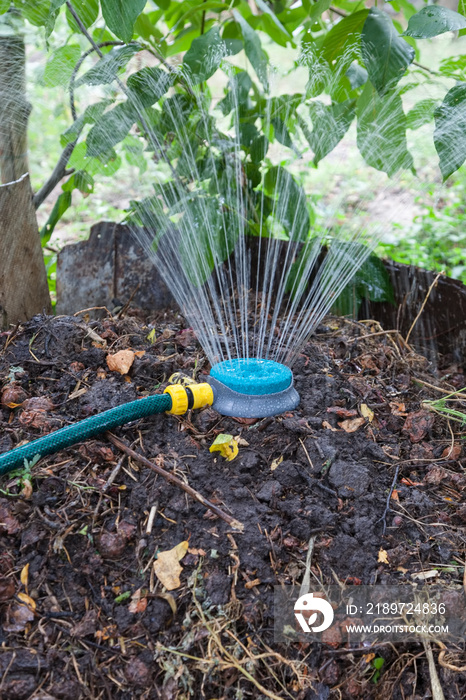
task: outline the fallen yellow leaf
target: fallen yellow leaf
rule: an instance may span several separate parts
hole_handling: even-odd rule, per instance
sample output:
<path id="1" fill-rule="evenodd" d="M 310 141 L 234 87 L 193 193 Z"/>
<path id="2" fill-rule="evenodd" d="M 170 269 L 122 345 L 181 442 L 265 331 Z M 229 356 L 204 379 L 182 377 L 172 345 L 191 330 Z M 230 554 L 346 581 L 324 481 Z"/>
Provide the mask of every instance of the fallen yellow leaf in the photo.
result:
<path id="1" fill-rule="evenodd" d="M 365 403 L 361 404 L 360 409 L 361 415 L 365 418 L 367 418 L 369 422 L 372 422 L 374 418 L 374 413 Z"/>
<path id="2" fill-rule="evenodd" d="M 380 549 L 378 555 L 378 563 L 380 563 L 389 564 L 388 555 L 386 550 L 382 549 Z"/>
<path id="3" fill-rule="evenodd" d="M 365 418 L 360 417 L 358 418 L 348 419 L 338 423 L 343 430 L 348 433 L 356 432 L 361 426 L 365 424 Z"/>
<path id="4" fill-rule="evenodd" d="M 23 568 L 20 575 L 20 579 L 21 583 L 26 589 L 27 591 L 28 581 L 29 563 L 27 563 Z"/>
<path id="5" fill-rule="evenodd" d="M 153 565 L 154 573 L 162 584 L 168 590 L 174 590 L 180 586 L 180 576 L 182 568 L 179 562 L 186 554 L 189 545 L 188 541 L 183 541 L 170 550 L 159 552 L 156 560 Z"/>
<path id="6" fill-rule="evenodd" d="M 238 444 L 232 435 L 226 434 L 219 434 L 215 440 L 212 444 L 210 448 L 210 452 L 219 451 L 223 457 L 225 457 L 227 461 L 231 461 L 237 456 L 238 452 Z"/>
<path id="7" fill-rule="evenodd" d="M 16 597 L 28 606 L 30 610 L 35 611 L 36 607 L 36 605 L 35 601 L 31 597 L 24 593 L 18 593 Z"/>
<path id="8" fill-rule="evenodd" d="M 151 344 L 155 343 L 156 339 L 156 334 L 155 329 L 152 329 L 149 333 L 146 338 Z"/>
<path id="9" fill-rule="evenodd" d="M 106 361 L 108 366 L 111 371 L 116 371 L 123 375 L 127 374 L 132 365 L 134 361 L 135 353 L 131 350 L 122 350 L 112 355 L 107 355 Z"/>
<path id="10" fill-rule="evenodd" d="M 282 454 L 281 456 L 280 456 L 272 461 L 271 466 L 271 471 L 273 471 L 282 463 L 284 458 Z"/>

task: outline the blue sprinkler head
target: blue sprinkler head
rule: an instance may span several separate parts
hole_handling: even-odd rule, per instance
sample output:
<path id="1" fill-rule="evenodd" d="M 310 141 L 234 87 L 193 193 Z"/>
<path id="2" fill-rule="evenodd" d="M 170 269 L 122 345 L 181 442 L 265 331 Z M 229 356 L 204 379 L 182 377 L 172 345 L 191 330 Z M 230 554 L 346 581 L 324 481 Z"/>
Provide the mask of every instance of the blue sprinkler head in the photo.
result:
<path id="1" fill-rule="evenodd" d="M 299 395 L 293 385 L 293 378 L 291 370 L 286 366 L 271 360 L 250 358 L 228 360 L 214 365 L 207 380 L 212 387 L 214 395 L 213 407 L 223 415 L 247 418 L 259 418 L 276 415 L 295 409 L 298 405 L 300 400 Z"/>

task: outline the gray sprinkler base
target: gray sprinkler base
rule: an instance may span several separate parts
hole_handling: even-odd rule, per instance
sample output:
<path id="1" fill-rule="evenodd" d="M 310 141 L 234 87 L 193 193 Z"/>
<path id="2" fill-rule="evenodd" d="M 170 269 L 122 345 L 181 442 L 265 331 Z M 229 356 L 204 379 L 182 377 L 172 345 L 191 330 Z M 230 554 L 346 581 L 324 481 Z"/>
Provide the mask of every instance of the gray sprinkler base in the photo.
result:
<path id="1" fill-rule="evenodd" d="M 214 399 L 213 408 L 223 415 L 228 416 L 247 418 L 262 418 L 281 414 L 287 411 L 293 410 L 299 405 L 300 399 L 299 395 L 294 387 L 293 383 L 286 389 L 279 392 L 266 395 L 249 395 L 237 392 L 231 389 L 216 379 L 209 376 L 206 381 L 212 386 L 214 394 Z"/>

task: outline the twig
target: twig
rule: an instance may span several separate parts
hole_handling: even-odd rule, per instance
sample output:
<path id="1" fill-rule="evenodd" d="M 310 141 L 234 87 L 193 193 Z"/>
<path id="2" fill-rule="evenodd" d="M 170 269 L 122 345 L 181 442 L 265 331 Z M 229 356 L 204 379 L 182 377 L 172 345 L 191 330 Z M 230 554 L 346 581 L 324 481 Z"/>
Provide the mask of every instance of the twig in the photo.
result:
<path id="1" fill-rule="evenodd" d="M 446 700 L 441 686 L 436 667 L 430 642 L 428 639 L 423 638 L 423 644 L 428 662 L 432 693 L 433 700 Z"/>
<path id="2" fill-rule="evenodd" d="M 205 498 L 197 491 L 166 470 L 153 463 L 145 457 L 139 454 L 130 448 L 122 441 L 111 433 L 106 432 L 106 437 L 119 449 L 135 460 L 157 473 L 171 483 L 177 486 L 197 501 L 210 510 L 234 528 L 242 533 L 244 530 L 244 525 Z"/>
<path id="3" fill-rule="evenodd" d="M 387 498 L 386 505 L 383 515 L 376 522 L 383 521 L 383 528 L 382 535 L 385 535 L 387 525 L 386 520 L 387 515 L 390 510 L 390 503 L 393 492 L 395 488 L 398 477 L 400 465 L 399 463 L 396 467 L 395 474 L 394 478 L 393 478 L 389 493 Z"/>
<path id="4" fill-rule="evenodd" d="M 311 535 L 308 545 L 308 549 L 305 566 L 305 571 L 300 589 L 299 595 L 301 596 L 309 592 L 310 580 L 310 573 L 312 556 L 316 537 Z"/>
<path id="5" fill-rule="evenodd" d="M 62 152 L 56 165 L 52 173 L 49 178 L 33 197 L 33 202 L 35 209 L 38 209 L 39 207 L 62 179 L 65 175 L 67 165 L 76 144 L 76 140 L 67 145 Z"/>
<path id="6" fill-rule="evenodd" d="M 418 313 L 411 326 L 405 339 L 405 343 L 408 344 L 409 338 L 413 329 L 422 313 L 431 293 L 433 289 L 436 285 L 439 278 L 444 274 L 444 270 L 443 272 L 438 273 L 428 290 L 424 300 Z"/>
<path id="7" fill-rule="evenodd" d="M 110 487 L 113 483 L 119 472 L 126 457 L 124 454 L 117 463 L 107 480 L 102 489 L 103 493 L 107 492 Z"/>
<path id="8" fill-rule="evenodd" d="M 146 528 L 146 534 L 151 534 L 154 522 L 158 507 L 158 503 L 154 505 L 151 508 Z"/>
<path id="9" fill-rule="evenodd" d="M 451 395 L 451 391 L 443 389 L 432 384 L 417 378 L 413 378 L 412 380 L 414 384 L 420 384 L 429 388 L 434 389 L 450 396 Z"/>

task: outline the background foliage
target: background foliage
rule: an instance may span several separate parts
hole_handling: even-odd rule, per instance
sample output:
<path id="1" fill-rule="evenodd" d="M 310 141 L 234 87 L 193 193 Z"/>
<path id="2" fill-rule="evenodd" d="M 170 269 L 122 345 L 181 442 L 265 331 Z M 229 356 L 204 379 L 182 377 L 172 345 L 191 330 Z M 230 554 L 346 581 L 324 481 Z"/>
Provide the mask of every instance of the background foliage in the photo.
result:
<path id="1" fill-rule="evenodd" d="M 355 129 L 358 149 L 367 164 L 392 176 L 402 169 L 414 169 L 405 134 L 433 121 L 434 139 L 442 180 L 449 178 L 466 160 L 466 54 L 444 58 L 435 72 L 419 63 L 419 43 L 448 31 L 466 32 L 463 3 L 457 13 L 438 5 L 424 5 L 420 10 L 407 0 L 395 0 L 383 7 L 369 6 L 357 0 L 303 0 L 299 6 L 292 0 L 234 0 L 230 2 L 187 0 L 70 0 L 0 0 L 0 34 L 19 32 L 30 24 L 39 28 L 48 58 L 41 81 L 52 92 L 65 86 L 70 93 L 72 122 L 60 137 L 62 151 L 59 172 L 45 182 L 38 195 L 60 182 L 61 191 L 40 234 L 46 246 L 55 226 L 73 202 L 73 190 L 90 196 L 101 177 L 115 177 L 124 160 L 149 177 L 154 166 L 166 171 L 166 186 L 147 193 L 154 207 L 163 195 L 170 200 L 170 181 L 175 178 L 205 191 L 205 197 L 233 196 L 228 168 L 228 129 L 237 108 L 249 232 L 258 235 L 257 220 L 265 213 L 267 224 L 261 235 L 294 235 L 305 241 L 315 220 L 316 198 L 306 196 L 300 179 L 288 169 L 286 159 L 277 164 L 270 154 L 276 141 L 293 158 L 310 149 L 313 167 L 319 167 L 350 129 Z M 461 252 L 464 240 L 457 218 L 459 196 L 442 210 L 429 208 L 418 218 L 408 235 L 406 245 L 385 245 L 385 250 L 400 260 L 444 267 L 452 274 L 466 277 Z M 273 74 L 274 46 L 296 49 L 296 65 L 309 72 L 305 89 L 298 93 L 275 95 Z M 441 96 L 416 99 L 408 111 L 403 107 L 406 94 L 424 84 L 440 85 Z M 174 118 L 182 118 L 195 155 L 196 170 L 186 161 Z M 219 69 L 227 75 L 224 94 L 215 111 L 209 81 Z M 276 182 L 285 183 L 289 194 L 286 205 L 276 206 Z M 245 72 L 234 60 L 244 53 L 252 69 Z M 172 201 L 164 212 L 169 220 L 181 205 Z M 132 212 L 143 220 L 145 208 L 135 200 Z M 86 96 L 93 87 L 103 91 L 90 104 Z M 234 235 L 221 252 L 225 258 L 234 242 Z"/>

